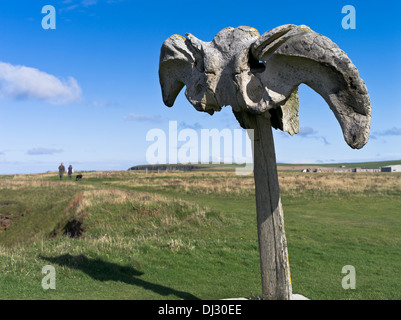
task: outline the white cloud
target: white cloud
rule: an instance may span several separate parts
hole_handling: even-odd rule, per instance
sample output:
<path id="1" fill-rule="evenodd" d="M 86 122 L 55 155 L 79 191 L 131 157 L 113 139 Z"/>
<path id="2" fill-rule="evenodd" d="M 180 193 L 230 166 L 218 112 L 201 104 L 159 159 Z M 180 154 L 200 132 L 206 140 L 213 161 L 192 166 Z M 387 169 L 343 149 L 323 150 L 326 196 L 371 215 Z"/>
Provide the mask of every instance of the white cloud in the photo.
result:
<path id="1" fill-rule="evenodd" d="M 61 5 L 68 5 L 67 7 L 63 7 L 58 11 L 61 12 L 66 12 L 74 10 L 78 8 L 82 11 L 82 10 L 92 6 L 95 6 L 101 3 L 111 4 L 118 3 L 119 3 L 125 0 L 102 0 L 104 1 L 96 0 L 65 0 L 61 2 Z"/>
<path id="2" fill-rule="evenodd" d="M 297 135 L 303 138 L 309 138 L 313 139 L 322 140 L 325 145 L 329 145 L 330 144 L 327 139 L 323 136 L 317 135 L 318 131 L 317 131 L 310 127 L 301 127 L 298 134 Z"/>
<path id="3" fill-rule="evenodd" d="M 11 99 L 38 99 L 54 105 L 66 104 L 80 101 L 81 97 L 82 91 L 76 80 L 72 77 L 68 77 L 67 81 L 60 79 L 53 75 L 44 72 L 34 68 L 18 65 L 13 65 L 8 63 L 0 62 L 0 97 Z"/>
<path id="4" fill-rule="evenodd" d="M 379 136 L 401 136 L 401 128 L 393 127 L 393 128 L 383 131 L 379 131 L 374 133 L 374 135 Z"/>
<path id="5" fill-rule="evenodd" d="M 162 121 L 161 117 L 160 116 L 150 115 L 134 114 L 132 113 L 124 117 L 124 120 L 127 121 L 142 121 L 158 123 Z"/>
<path id="6" fill-rule="evenodd" d="M 187 128 L 195 130 L 198 130 L 203 129 L 202 125 L 197 122 L 193 124 L 189 124 L 183 121 L 182 120 L 179 124 L 179 126 L 184 127 L 182 128 Z"/>
<path id="7" fill-rule="evenodd" d="M 91 5 L 96 5 L 98 1 L 99 0 L 82 0 L 81 3 L 84 7 L 93 6 Z"/>
<path id="8" fill-rule="evenodd" d="M 31 155 L 48 155 L 57 153 L 61 153 L 64 151 L 61 149 L 49 148 L 37 147 L 39 148 L 35 148 L 28 150 L 26 154 Z"/>
<path id="9" fill-rule="evenodd" d="M 118 102 L 110 100 L 105 100 L 107 101 L 92 101 L 91 104 L 94 107 L 100 107 L 98 108 L 107 107 L 118 107 L 120 106 Z"/>

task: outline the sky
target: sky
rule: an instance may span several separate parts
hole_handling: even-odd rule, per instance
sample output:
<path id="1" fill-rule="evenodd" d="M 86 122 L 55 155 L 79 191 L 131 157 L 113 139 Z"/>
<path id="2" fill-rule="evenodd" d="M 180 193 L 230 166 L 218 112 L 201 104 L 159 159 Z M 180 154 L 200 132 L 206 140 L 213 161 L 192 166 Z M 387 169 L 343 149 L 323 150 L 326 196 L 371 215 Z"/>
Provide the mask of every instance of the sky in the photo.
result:
<path id="1" fill-rule="evenodd" d="M 321 96 L 305 85 L 300 85 L 300 133 L 294 136 L 274 130 L 277 162 L 294 163 L 317 163 L 401 160 L 401 29 L 400 25 L 401 5 L 399 1 L 268 1 L 255 2 L 239 1 L 140 1 L 118 0 L 24 0 L 3 0 L 0 4 L 0 174 L 37 173 L 56 170 L 61 162 L 72 165 L 75 170 L 125 170 L 132 166 L 149 163 L 147 155 L 155 142 L 146 138 L 153 129 L 165 132 L 169 144 L 169 126 L 176 124 L 178 132 L 188 129 L 200 136 L 203 129 L 240 130 L 229 106 L 212 116 L 195 110 L 187 100 L 182 89 L 172 109 L 163 104 L 158 74 L 160 48 L 164 40 L 173 34 L 191 33 L 205 41 L 211 41 L 217 33 L 225 27 L 250 26 L 256 28 L 260 34 L 283 24 L 303 24 L 328 37 L 346 52 L 357 68 L 369 91 L 372 109 L 372 119 L 369 143 L 360 150 L 351 149 L 345 142 L 338 122 Z M 352 5 L 355 9 L 355 29 L 344 29 L 342 7 Z M 43 29 L 42 22 L 48 12 L 42 13 L 44 5 L 52 5 L 55 9 L 55 29 Z M 217 162 L 221 157 L 212 153 L 210 159 Z M 176 150 L 184 143 L 177 143 Z"/>

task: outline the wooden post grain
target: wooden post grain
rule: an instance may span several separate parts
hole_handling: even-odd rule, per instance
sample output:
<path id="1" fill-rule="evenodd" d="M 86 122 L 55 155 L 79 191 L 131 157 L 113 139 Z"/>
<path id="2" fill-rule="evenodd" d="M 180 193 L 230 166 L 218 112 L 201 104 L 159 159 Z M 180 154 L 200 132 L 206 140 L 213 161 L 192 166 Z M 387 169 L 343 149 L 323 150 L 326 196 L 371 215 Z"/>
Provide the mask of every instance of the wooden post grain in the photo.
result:
<path id="1" fill-rule="evenodd" d="M 271 124 L 269 119 L 263 116 L 255 116 L 254 126 L 254 173 L 257 216 L 257 223 L 260 257 L 263 299 L 284 300 L 291 299 L 292 292 L 288 259 L 287 244 L 284 227 L 284 221 L 279 189 L 274 143 Z"/>

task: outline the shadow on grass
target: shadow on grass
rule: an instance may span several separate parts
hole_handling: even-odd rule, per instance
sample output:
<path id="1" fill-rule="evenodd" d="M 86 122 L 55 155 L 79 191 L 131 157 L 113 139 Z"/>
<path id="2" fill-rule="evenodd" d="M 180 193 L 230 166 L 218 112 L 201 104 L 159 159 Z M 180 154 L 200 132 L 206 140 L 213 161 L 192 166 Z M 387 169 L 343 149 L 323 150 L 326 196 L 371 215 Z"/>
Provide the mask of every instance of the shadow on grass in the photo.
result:
<path id="1" fill-rule="evenodd" d="M 145 273 L 143 273 L 131 267 L 125 266 L 121 266 L 117 264 L 104 261 L 100 259 L 94 259 L 88 258 L 84 255 L 73 256 L 69 254 L 65 254 L 57 257 L 50 257 L 38 256 L 42 259 L 54 264 L 56 264 L 70 268 L 79 270 L 85 273 L 95 280 L 100 281 L 119 281 L 128 284 L 142 287 L 143 288 L 154 292 L 163 296 L 174 295 L 181 299 L 190 300 L 198 300 L 199 298 L 189 293 L 177 290 L 161 285 L 156 284 L 137 278 Z"/>

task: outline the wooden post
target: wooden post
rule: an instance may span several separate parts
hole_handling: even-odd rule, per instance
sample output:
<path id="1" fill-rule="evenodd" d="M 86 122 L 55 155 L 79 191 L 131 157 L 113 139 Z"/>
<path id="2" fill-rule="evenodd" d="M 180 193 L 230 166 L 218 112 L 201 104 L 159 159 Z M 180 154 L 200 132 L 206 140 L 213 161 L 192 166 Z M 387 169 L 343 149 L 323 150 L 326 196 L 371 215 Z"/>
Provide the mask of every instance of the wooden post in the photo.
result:
<path id="1" fill-rule="evenodd" d="M 254 173 L 257 216 L 257 223 L 260 257 L 262 285 L 262 299 L 283 300 L 287 300 L 291 299 L 292 292 L 286 240 L 284 226 L 284 221 L 279 189 L 274 143 L 270 119 L 263 116 L 255 116 L 254 127 Z"/>

